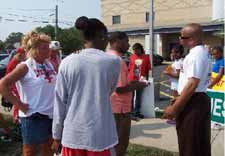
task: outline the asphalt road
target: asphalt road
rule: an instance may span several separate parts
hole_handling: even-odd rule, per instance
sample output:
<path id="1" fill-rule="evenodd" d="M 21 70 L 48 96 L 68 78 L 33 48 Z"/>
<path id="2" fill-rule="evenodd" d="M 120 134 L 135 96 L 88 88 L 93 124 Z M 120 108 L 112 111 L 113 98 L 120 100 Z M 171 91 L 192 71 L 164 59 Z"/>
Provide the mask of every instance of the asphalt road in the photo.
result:
<path id="1" fill-rule="evenodd" d="M 163 109 L 169 104 L 171 97 L 172 99 L 170 87 L 170 82 L 169 77 L 162 74 L 161 74 L 166 67 L 169 65 L 165 64 L 162 64 L 164 65 L 154 66 L 153 69 L 153 75 L 155 86 L 155 97 L 156 95 L 155 107 L 160 107 L 158 108 Z M 160 96 L 157 96 L 158 95 Z"/>

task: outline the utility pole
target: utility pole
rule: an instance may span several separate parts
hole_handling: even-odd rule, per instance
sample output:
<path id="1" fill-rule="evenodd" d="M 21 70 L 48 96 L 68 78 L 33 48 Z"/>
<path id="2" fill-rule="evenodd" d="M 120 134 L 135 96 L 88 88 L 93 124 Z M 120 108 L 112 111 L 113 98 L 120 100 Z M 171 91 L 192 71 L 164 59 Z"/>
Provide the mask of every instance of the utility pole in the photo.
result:
<path id="1" fill-rule="evenodd" d="M 149 17 L 149 55 L 151 63 L 151 68 L 152 68 L 149 76 L 152 77 L 153 75 L 152 76 L 153 66 L 153 58 L 154 42 L 154 0 L 150 0 L 150 4 Z"/>
<path id="2" fill-rule="evenodd" d="M 56 3 L 55 14 L 55 40 L 59 39 L 58 38 L 58 6 Z"/>

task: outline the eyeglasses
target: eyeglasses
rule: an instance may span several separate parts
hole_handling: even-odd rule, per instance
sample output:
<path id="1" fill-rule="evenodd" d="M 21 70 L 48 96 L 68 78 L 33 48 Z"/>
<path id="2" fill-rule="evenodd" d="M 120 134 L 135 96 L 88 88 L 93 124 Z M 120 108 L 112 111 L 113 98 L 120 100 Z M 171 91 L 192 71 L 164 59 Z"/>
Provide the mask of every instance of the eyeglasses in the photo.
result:
<path id="1" fill-rule="evenodd" d="M 182 40 L 186 39 L 190 39 L 192 37 L 189 37 L 179 36 L 179 39 L 184 39 Z"/>

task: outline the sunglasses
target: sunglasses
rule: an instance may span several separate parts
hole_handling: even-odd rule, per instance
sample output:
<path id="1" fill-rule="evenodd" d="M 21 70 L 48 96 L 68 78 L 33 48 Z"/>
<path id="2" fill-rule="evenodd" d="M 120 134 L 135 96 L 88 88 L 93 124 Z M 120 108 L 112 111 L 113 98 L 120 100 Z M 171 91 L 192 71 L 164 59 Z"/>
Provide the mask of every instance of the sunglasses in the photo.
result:
<path id="1" fill-rule="evenodd" d="M 191 37 L 179 36 L 179 39 L 184 39 L 182 40 L 186 39 L 190 39 Z"/>

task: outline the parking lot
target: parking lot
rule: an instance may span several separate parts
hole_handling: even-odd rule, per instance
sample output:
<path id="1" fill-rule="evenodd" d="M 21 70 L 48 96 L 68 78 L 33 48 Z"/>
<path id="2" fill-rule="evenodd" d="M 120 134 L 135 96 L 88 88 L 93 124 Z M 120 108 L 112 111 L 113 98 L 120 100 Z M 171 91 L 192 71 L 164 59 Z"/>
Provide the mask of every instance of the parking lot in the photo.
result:
<path id="1" fill-rule="evenodd" d="M 155 90 L 154 90 L 156 98 L 155 105 L 155 107 L 159 107 L 160 109 L 164 109 L 169 103 L 171 98 L 172 98 L 171 94 L 170 85 L 170 81 L 168 76 L 165 76 L 161 74 L 163 71 L 168 65 L 168 62 L 167 64 L 163 64 L 158 66 L 154 66 L 153 69 L 153 75 L 155 87 Z"/>

